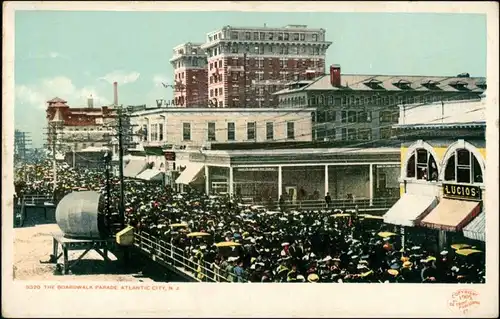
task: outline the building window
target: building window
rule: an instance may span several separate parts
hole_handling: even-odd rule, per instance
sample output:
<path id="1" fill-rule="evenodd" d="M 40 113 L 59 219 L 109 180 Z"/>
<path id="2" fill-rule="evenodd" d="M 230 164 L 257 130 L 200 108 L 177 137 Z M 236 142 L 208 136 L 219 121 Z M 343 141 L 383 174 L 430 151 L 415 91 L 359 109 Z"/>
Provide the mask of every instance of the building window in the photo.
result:
<path id="1" fill-rule="evenodd" d="M 272 122 L 267 122 L 266 125 L 266 139 L 269 140 L 273 140 L 274 138 L 274 123 Z"/>
<path id="2" fill-rule="evenodd" d="M 299 34 L 298 33 L 294 33 L 293 36 L 293 40 L 295 41 L 299 41 Z"/>
<path id="3" fill-rule="evenodd" d="M 235 139 L 235 123 L 233 122 L 228 122 L 227 125 L 227 137 L 228 141 L 234 141 Z"/>
<path id="4" fill-rule="evenodd" d="M 471 152 L 466 149 L 458 149 L 448 160 L 445 169 L 445 175 L 444 177 L 445 181 L 453 181 L 459 183 L 483 183 L 483 175 L 481 167 L 478 160 Z"/>
<path id="5" fill-rule="evenodd" d="M 248 122 L 247 125 L 247 140 L 256 140 L 256 123 L 254 122 Z"/>
<path id="6" fill-rule="evenodd" d="M 312 40 L 313 42 L 317 42 L 318 40 L 318 34 L 312 34 Z"/>
<path id="7" fill-rule="evenodd" d="M 216 139 L 216 127 L 214 122 L 209 122 L 208 125 L 207 130 L 208 136 L 208 141 L 215 141 Z"/>
<path id="8" fill-rule="evenodd" d="M 287 122 L 287 139 L 295 139 L 295 131 L 294 122 Z"/>
<path id="9" fill-rule="evenodd" d="M 231 31 L 231 39 L 238 39 L 238 32 L 233 31 L 232 33 Z"/>
<path id="10" fill-rule="evenodd" d="M 162 141 L 163 141 L 164 137 L 164 133 L 163 129 L 164 129 L 163 123 L 160 123 L 159 126 L 159 140 Z"/>
<path id="11" fill-rule="evenodd" d="M 219 88 L 219 95 L 222 95 L 223 91 L 223 89 L 221 88 Z"/>
<path id="12" fill-rule="evenodd" d="M 251 33 L 249 32 L 245 32 L 245 40 L 251 40 Z"/>
<path id="13" fill-rule="evenodd" d="M 347 141 L 347 130 L 346 128 L 342 128 L 341 133 L 341 140 L 345 141 L 346 139 Z"/>
<path id="14" fill-rule="evenodd" d="M 254 40 L 259 40 L 259 32 L 254 32 L 253 35 Z"/>
<path id="15" fill-rule="evenodd" d="M 190 141 L 191 139 L 191 124 L 189 123 L 183 123 L 183 141 Z"/>
<path id="16" fill-rule="evenodd" d="M 341 123 L 347 123 L 347 111 L 341 111 Z"/>
<path id="17" fill-rule="evenodd" d="M 144 124 L 142 129 L 142 133 L 143 141 L 147 141 L 148 139 L 148 129 L 146 124 Z"/>
<path id="18" fill-rule="evenodd" d="M 213 89 L 211 89 L 210 92 L 210 97 L 213 97 L 214 93 L 213 94 Z M 212 82 L 211 80 L 210 82 Z"/>
<path id="19" fill-rule="evenodd" d="M 362 122 L 364 123 L 371 122 L 371 112 L 367 112 L 363 111 L 364 112 L 358 112 L 358 122 Z"/>
<path id="20" fill-rule="evenodd" d="M 387 123 L 392 121 L 392 112 L 390 111 L 384 111 L 380 112 L 380 122 L 383 123 Z"/>
<path id="21" fill-rule="evenodd" d="M 436 181 L 438 180 L 438 171 L 436 162 L 432 154 L 425 149 L 419 148 L 413 152 L 407 162 L 406 177 L 409 178 L 415 178 L 419 180 Z"/>
<path id="22" fill-rule="evenodd" d="M 357 138 L 357 130 L 355 129 L 348 129 L 347 132 L 347 138 L 349 141 L 356 140 Z"/>
<path id="23" fill-rule="evenodd" d="M 351 123 L 355 123 L 357 120 L 357 112 L 353 111 L 349 111 L 348 114 L 348 122 Z"/>
<path id="24" fill-rule="evenodd" d="M 289 40 L 289 34 L 288 33 L 284 33 L 284 40 L 287 41 Z"/>
<path id="25" fill-rule="evenodd" d="M 380 138 L 383 139 L 390 139 L 393 135 L 393 131 L 391 127 L 382 127 L 380 130 Z"/>
<path id="26" fill-rule="evenodd" d="M 371 129 L 369 128 L 365 128 L 363 129 L 359 129 L 358 134 L 358 139 L 361 140 L 367 140 L 365 141 L 371 140 Z"/>

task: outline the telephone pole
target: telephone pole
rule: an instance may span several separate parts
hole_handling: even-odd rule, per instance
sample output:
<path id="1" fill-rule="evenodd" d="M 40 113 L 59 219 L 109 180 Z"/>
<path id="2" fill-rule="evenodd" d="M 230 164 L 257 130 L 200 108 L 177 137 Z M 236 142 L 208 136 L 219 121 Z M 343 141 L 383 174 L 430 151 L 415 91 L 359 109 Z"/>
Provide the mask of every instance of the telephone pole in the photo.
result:
<path id="1" fill-rule="evenodd" d="M 123 115 L 123 108 L 120 104 L 120 106 L 117 110 L 118 116 L 118 131 L 119 165 L 119 169 L 120 191 L 119 214 L 121 227 L 123 229 L 125 226 L 124 205 L 125 207 L 124 200 L 124 183 L 123 160 L 124 155 L 123 142 L 123 123 L 122 119 Z"/>

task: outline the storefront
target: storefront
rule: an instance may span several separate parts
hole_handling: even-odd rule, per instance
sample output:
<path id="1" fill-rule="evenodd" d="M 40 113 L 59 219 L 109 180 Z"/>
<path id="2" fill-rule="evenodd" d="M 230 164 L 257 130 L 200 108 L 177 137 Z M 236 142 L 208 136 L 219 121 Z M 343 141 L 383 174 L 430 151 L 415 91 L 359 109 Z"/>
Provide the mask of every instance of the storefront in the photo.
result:
<path id="1" fill-rule="evenodd" d="M 486 173 L 486 162 L 485 121 L 481 117 L 457 118 L 452 114 L 442 123 L 421 124 L 413 123 L 396 126 L 400 134 L 405 136 L 409 142 L 401 144 L 401 162 L 400 183 L 401 198 L 384 216 L 384 221 L 399 228 L 404 243 L 409 232 L 427 232 L 427 237 L 435 237 L 439 247 L 444 248 L 450 244 L 468 240 L 485 241 L 485 214 L 482 203 L 485 199 L 486 193 L 483 177 Z M 481 103 L 476 101 L 462 107 L 465 113 L 469 107 L 480 111 Z"/>

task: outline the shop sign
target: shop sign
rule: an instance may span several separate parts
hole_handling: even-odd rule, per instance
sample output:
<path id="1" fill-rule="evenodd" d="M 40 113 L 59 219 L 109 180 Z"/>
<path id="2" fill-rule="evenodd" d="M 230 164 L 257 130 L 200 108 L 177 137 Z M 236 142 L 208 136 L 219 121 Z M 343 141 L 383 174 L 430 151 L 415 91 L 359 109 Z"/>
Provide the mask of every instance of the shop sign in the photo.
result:
<path id="1" fill-rule="evenodd" d="M 443 184 L 443 196 L 450 198 L 470 200 L 481 200 L 481 188 L 477 186 L 466 185 L 450 184 Z"/>
<path id="2" fill-rule="evenodd" d="M 176 157 L 175 156 L 175 152 L 165 152 L 164 155 L 166 160 L 169 161 L 175 161 Z"/>
<path id="3" fill-rule="evenodd" d="M 246 167 L 242 168 L 236 168 L 237 171 L 242 172 L 259 171 L 273 171 L 271 172 L 277 171 L 277 168 L 275 167 Z"/>

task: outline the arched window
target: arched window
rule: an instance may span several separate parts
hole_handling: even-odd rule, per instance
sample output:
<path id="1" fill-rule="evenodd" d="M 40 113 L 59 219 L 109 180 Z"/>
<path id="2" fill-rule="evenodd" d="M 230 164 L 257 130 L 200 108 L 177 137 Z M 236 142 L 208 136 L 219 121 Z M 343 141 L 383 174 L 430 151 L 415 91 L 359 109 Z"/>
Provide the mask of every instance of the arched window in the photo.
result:
<path id="1" fill-rule="evenodd" d="M 438 181 L 438 173 L 437 164 L 432 154 L 425 149 L 419 148 L 414 151 L 410 156 L 407 162 L 406 178 L 416 178 L 417 180 Z"/>
<path id="2" fill-rule="evenodd" d="M 445 181 L 451 181 L 459 183 L 483 183 L 483 173 L 479 162 L 475 156 L 469 150 L 465 149 L 457 149 L 449 158 L 447 162 L 445 167 L 444 178 Z"/>

